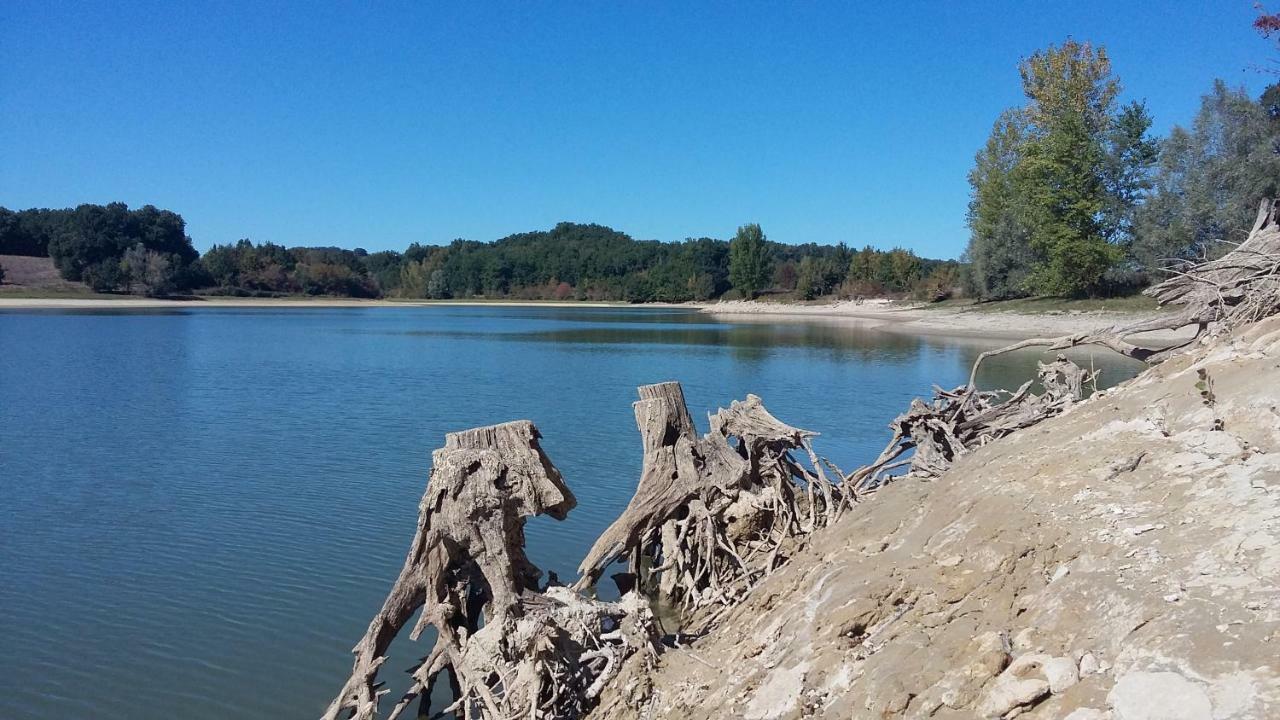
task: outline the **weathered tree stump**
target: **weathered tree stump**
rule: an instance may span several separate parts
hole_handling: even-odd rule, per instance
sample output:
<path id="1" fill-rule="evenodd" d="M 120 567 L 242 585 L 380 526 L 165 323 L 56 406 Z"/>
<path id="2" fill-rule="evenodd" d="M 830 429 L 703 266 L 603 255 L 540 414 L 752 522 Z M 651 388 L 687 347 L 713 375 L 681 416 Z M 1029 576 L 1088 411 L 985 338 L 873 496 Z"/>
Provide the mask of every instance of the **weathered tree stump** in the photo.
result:
<path id="1" fill-rule="evenodd" d="M 401 574 L 356 648 L 352 674 L 323 717 L 328 720 L 344 717 L 376 719 L 382 693 L 377 677 L 391 642 L 420 607 L 423 614 L 410 636 L 416 640 L 427 626 L 437 631 L 436 646 L 413 673 L 411 686 L 388 716 L 396 718 L 415 701 L 429 696 L 437 676 L 447 672 L 456 700 L 451 709 L 468 718 L 564 717 L 577 715 L 629 654 L 654 649 L 652 619 L 644 600 L 632 595 L 615 604 L 584 599 L 562 587 L 539 591 L 540 572 L 524 554 L 524 519 L 543 513 L 562 520 L 577 501 L 539 445 L 539 432 L 526 420 L 447 434 L 445 446 L 433 452 L 430 479 L 421 503 L 418 526 Z"/>
<path id="2" fill-rule="evenodd" d="M 599 537 L 580 566 L 579 590 L 593 586 L 610 563 L 627 557 L 632 571 L 642 573 L 641 586 L 653 587 L 653 575 L 660 598 L 670 605 L 690 609 L 714 604 L 733 605 L 758 579 L 775 569 L 783 544 L 832 521 L 847 503 L 843 490 L 828 480 L 809 442 L 814 433 L 789 426 L 770 415 L 756 395 L 710 415 L 711 432 L 698 438 L 679 383 L 670 382 L 640 387 L 634 410 L 644 452 L 642 470 L 635 494 L 620 517 Z M 806 469 L 789 454 L 804 449 L 814 466 Z"/>

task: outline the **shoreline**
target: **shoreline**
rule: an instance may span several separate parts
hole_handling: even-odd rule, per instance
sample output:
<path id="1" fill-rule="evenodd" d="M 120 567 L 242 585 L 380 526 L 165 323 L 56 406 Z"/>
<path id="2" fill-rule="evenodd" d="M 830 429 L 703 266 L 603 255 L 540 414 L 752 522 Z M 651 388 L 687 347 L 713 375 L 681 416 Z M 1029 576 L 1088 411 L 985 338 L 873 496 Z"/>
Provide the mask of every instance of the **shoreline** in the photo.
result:
<path id="1" fill-rule="evenodd" d="M 521 300 L 435 300 L 338 298 L 334 297 L 296 298 L 204 297 L 180 300 L 137 297 L 99 297 L 37 298 L 6 297 L 0 293 L 0 310 L 105 309 L 202 308 L 206 307 L 287 308 L 407 307 L 454 306 L 547 307 L 575 307 L 598 308 L 621 307 L 688 307 L 680 304 L 649 304 L 639 305 L 618 301 L 543 301 Z"/>
<path id="2" fill-rule="evenodd" d="M 205 308 L 285 308 L 289 309 L 463 307 L 633 308 L 661 310 L 679 309 L 698 312 L 724 321 L 743 323 L 820 323 L 903 334 L 959 337 L 996 340 L 1019 340 L 1035 337 L 1068 335 L 1151 318 L 1159 312 L 1098 311 L 1034 312 L 998 311 L 980 312 L 963 308 L 930 308 L 919 305 L 900 305 L 886 300 L 853 301 L 808 305 L 736 301 L 634 304 L 618 301 L 447 300 L 405 300 L 333 298 L 251 298 L 215 297 L 187 300 L 121 297 L 101 298 L 19 298 L 0 295 L 0 312 L 31 310 L 138 310 Z M 1136 336 L 1139 341 L 1165 345 L 1181 338 L 1181 333 L 1160 332 Z"/>
<path id="3" fill-rule="evenodd" d="M 1008 340 L 1020 340 L 1039 337 L 1055 337 L 1093 331 L 1154 318 L 1165 311 L 1079 311 L 1021 312 L 1011 310 L 977 311 L 967 308 L 939 308 L 916 304 L 902 305 L 886 300 L 871 300 L 862 302 L 849 301 L 812 305 L 781 304 L 737 301 L 695 304 L 700 312 L 741 322 L 834 322 L 851 324 L 862 328 L 905 334 Z M 1159 331 L 1131 336 L 1137 341 L 1157 345 L 1166 345 L 1193 336 L 1193 329 L 1174 332 Z"/>

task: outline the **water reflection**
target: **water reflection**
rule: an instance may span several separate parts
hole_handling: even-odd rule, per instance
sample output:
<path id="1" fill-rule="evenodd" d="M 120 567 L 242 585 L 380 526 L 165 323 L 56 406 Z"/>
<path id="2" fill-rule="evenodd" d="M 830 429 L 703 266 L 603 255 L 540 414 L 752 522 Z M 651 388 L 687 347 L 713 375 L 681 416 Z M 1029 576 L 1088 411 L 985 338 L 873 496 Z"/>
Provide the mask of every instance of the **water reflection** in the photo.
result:
<path id="1" fill-rule="evenodd" d="M 856 322 L 783 323 L 738 321 L 678 310 L 429 306 L 397 308 L 201 308 L 0 313 L 0 608 L 0 638 L 0 717 L 48 719 L 76 716 L 190 718 L 318 716 L 350 666 L 349 649 L 381 602 L 405 555 L 433 448 L 452 430 L 526 417 L 539 425 L 545 448 L 580 500 L 564 523 L 540 519 L 528 525 L 529 555 L 539 566 L 570 578 L 588 545 L 628 502 L 641 465 L 632 407 L 637 384 L 681 380 L 695 421 L 706 430 L 706 413 L 753 392 L 784 422 L 818 431 L 818 450 L 847 469 L 872 459 L 887 439 L 886 423 L 915 397 L 964 383 L 976 355 L 1001 343 L 886 333 Z M 979 376 L 983 385 L 1014 387 L 1033 375 L 1039 352 L 993 357 Z M 1104 382 L 1117 382 L 1138 366 L 1096 352 Z M 406 668 L 414 658 L 409 648 L 391 663 Z M 137 687 L 148 687 L 148 702 L 137 704 Z"/>

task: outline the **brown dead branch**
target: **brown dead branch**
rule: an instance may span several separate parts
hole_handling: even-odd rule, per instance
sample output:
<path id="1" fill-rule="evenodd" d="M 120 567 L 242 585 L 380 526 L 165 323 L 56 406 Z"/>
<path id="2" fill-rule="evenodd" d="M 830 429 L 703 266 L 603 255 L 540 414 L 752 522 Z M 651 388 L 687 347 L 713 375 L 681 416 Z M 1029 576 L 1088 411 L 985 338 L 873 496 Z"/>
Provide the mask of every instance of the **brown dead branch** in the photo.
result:
<path id="1" fill-rule="evenodd" d="M 978 391 L 970 386 L 962 386 L 949 392 L 936 387 L 932 402 L 915 399 L 908 410 L 889 424 L 894 434 L 876 461 L 855 471 L 845 481 L 856 492 L 868 492 L 882 486 L 894 470 L 907 467 L 907 475 L 932 478 L 941 475 L 965 452 L 1065 411 L 1084 396 L 1085 386 L 1094 382 L 1097 373 L 1087 371 L 1060 355 L 1053 362 L 1039 364 L 1038 377 L 1044 392 L 1033 394 L 1030 380 L 1013 393 L 1002 391 Z M 912 453 L 909 459 L 898 460 L 908 453 Z"/>

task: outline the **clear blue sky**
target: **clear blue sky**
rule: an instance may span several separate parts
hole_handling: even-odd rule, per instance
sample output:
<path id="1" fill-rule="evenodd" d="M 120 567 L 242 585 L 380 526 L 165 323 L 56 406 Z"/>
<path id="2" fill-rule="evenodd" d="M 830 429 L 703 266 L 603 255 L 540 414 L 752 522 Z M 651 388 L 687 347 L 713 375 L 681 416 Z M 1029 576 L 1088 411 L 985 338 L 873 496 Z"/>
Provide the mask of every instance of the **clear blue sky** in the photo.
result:
<path id="1" fill-rule="evenodd" d="M 929 256 L 957 256 L 965 244 L 966 171 L 1000 109 L 1022 102 L 1016 66 L 1020 57 L 1070 36 L 1106 44 L 1128 98 L 1145 98 L 1160 130 L 1188 121 L 1215 76 L 1258 93 L 1269 78 L 1251 69 L 1278 54 L 1249 27 L 1255 13 L 1249 0 L 1188 2 L 832 3 L 298 3 L 63 3 L 5 0 L 0 12 L 0 206 L 64 207 L 86 202 L 150 203 L 182 213 L 198 248 L 245 237 L 282 243 L 401 249 L 413 241 L 440 243 L 459 237 L 486 240 L 567 220 L 605 223 L 640 238 L 728 237 L 742 223 L 758 221 L 775 241 L 905 245 Z"/>

